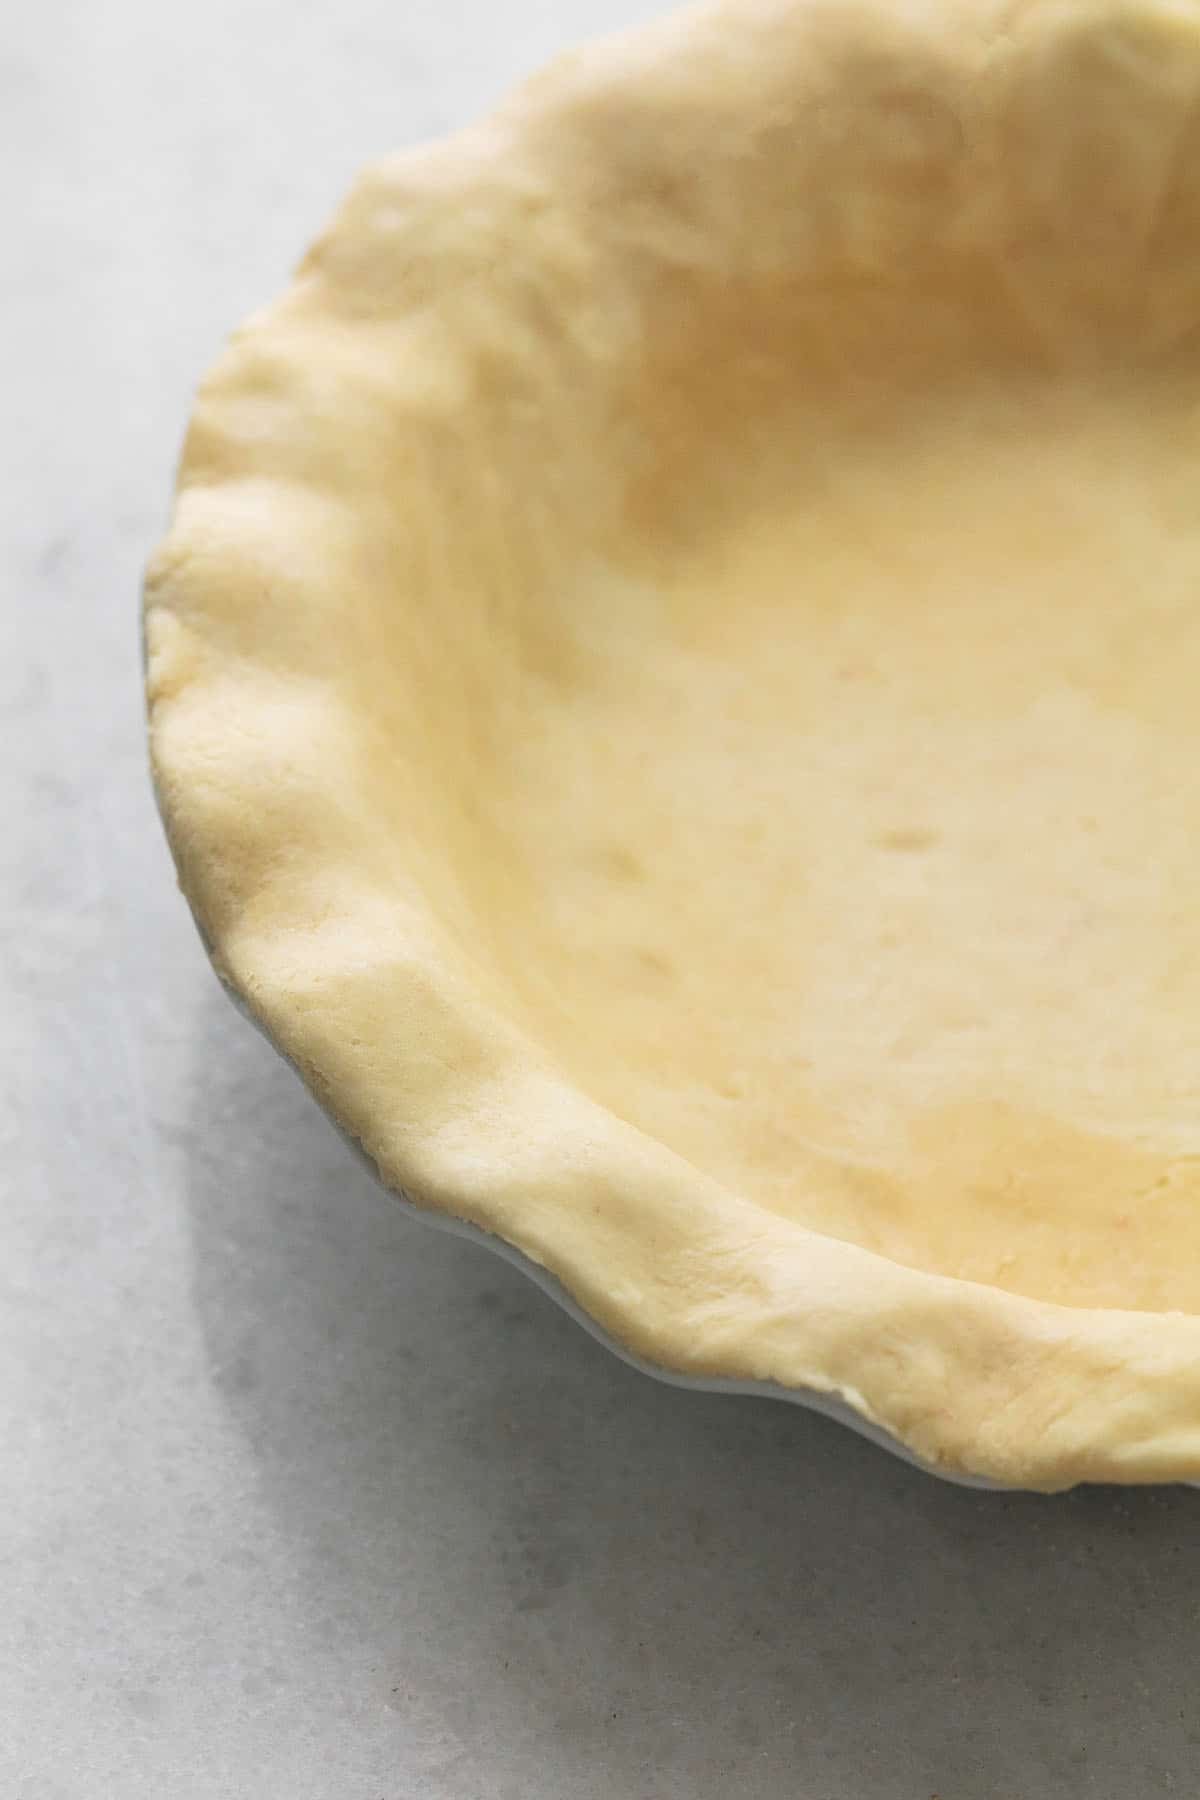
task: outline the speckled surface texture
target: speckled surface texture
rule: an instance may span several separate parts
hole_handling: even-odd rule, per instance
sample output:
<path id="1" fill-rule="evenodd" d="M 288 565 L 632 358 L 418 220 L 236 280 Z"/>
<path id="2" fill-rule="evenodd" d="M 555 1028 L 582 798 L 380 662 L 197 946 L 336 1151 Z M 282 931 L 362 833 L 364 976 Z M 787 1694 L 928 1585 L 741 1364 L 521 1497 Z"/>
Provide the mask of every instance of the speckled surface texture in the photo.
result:
<path id="1" fill-rule="evenodd" d="M 3 552 L 0 1037 L 0 1440 L 3 1444 L 0 1791 L 19 1800 L 242 1800 L 931 1800 L 1113 1800 L 1195 1790 L 1200 1779 L 1200 1493 L 1092 1490 L 1057 1499 L 987 1496 L 936 1485 L 828 1422 L 787 1407 L 663 1389 L 612 1359 L 513 1271 L 470 1246 L 407 1222 L 372 1185 L 290 1075 L 216 989 L 172 884 L 144 770 L 135 611 L 140 562 L 159 531 L 190 389 L 228 326 L 274 290 L 363 157 L 463 120 L 561 43 L 639 15 L 634 0 L 294 9 L 262 0 L 189 8 L 53 0 L 25 11 L 0 56 L 0 178 L 9 233 L 0 292 L 6 430 L 0 437 Z"/>

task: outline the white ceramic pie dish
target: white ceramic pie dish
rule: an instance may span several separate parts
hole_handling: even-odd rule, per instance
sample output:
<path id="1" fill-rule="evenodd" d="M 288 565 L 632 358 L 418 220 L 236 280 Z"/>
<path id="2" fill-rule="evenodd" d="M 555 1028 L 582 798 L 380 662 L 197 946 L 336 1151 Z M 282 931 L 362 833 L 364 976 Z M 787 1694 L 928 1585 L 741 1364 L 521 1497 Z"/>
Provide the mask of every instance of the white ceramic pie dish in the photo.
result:
<path id="1" fill-rule="evenodd" d="M 1019 1486 L 1195 1479 L 1200 1470 L 1200 824 L 1192 785 L 1200 678 L 1200 4 L 1158 0 L 721 0 L 559 63 L 477 127 L 369 168 L 284 295 L 240 329 L 199 391 L 170 527 L 146 578 L 147 681 L 154 780 L 180 879 L 219 974 L 394 1193 L 507 1247 L 634 1359 L 680 1380 L 790 1395 L 855 1420 L 939 1473 Z"/>

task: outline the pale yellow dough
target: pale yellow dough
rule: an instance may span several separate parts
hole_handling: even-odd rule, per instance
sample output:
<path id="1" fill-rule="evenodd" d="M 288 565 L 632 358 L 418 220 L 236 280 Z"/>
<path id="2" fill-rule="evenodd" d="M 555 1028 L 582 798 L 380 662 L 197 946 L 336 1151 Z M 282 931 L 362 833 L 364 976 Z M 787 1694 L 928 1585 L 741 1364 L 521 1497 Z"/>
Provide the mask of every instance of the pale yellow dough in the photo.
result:
<path id="1" fill-rule="evenodd" d="M 175 517 L 146 584 L 153 767 L 182 881 L 221 971 L 392 1185 L 519 1245 L 632 1350 L 666 1367 L 837 1393 L 932 1464 L 1032 1486 L 1200 1475 L 1200 3 L 727 0 L 563 60 L 476 129 L 369 169 L 284 296 L 239 332 L 202 389 L 183 458 Z"/>

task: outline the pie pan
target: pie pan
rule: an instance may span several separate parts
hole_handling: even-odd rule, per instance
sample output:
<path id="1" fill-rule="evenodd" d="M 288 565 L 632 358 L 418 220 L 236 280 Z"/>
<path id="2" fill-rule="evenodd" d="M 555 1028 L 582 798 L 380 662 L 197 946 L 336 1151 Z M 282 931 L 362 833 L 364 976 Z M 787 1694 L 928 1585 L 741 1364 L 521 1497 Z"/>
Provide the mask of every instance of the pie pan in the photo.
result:
<path id="1" fill-rule="evenodd" d="M 1195 784 L 1200 608 L 1200 4 L 724 0 L 563 58 L 475 127 L 369 167 L 282 297 L 240 328 L 202 386 L 184 446 L 172 522 L 146 574 L 145 640 L 153 779 L 182 885 L 219 975 L 395 1194 L 513 1256 L 627 1356 L 672 1379 L 786 1396 L 831 1412 L 946 1477 L 1016 1487 L 1200 1476 L 1200 861 Z"/>

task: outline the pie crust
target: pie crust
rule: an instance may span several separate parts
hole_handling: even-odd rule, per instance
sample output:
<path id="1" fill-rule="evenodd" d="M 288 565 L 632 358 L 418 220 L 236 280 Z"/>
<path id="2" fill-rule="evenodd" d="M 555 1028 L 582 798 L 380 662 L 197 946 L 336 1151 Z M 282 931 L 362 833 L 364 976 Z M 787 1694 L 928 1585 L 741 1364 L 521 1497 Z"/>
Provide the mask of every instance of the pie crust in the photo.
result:
<path id="1" fill-rule="evenodd" d="M 1200 1478 L 1200 850 L 1196 766 L 1200 677 L 1200 4 L 956 0 L 725 0 L 563 58 L 472 129 L 369 167 L 282 297 L 239 330 L 202 386 L 185 444 L 172 523 L 146 577 L 146 634 L 153 773 L 181 882 L 219 971 L 395 1190 L 492 1232 L 543 1266 L 624 1346 L 663 1369 L 834 1394 L 935 1467 L 1026 1486 Z"/>

